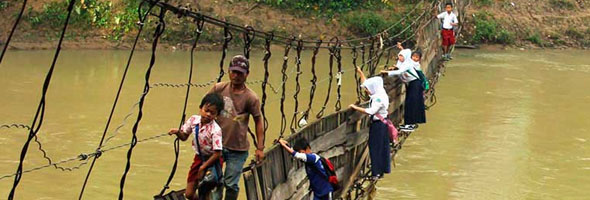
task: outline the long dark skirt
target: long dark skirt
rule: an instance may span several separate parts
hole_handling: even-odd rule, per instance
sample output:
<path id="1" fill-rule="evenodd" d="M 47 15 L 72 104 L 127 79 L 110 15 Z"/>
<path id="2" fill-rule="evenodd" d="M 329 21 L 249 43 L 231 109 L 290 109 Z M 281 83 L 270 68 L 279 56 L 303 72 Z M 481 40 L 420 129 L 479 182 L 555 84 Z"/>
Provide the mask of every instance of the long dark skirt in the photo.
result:
<path id="1" fill-rule="evenodd" d="M 373 121 L 370 127 L 369 132 L 369 141 L 368 139 L 369 146 L 369 150 L 371 162 L 371 170 L 373 176 L 379 175 L 381 176 L 385 173 L 390 173 L 391 169 L 390 144 L 389 136 L 387 134 L 388 129 L 387 125 L 380 121 Z"/>
<path id="2" fill-rule="evenodd" d="M 404 111 L 404 124 L 413 124 L 426 123 L 425 109 L 423 92 L 425 92 L 421 85 L 423 83 L 418 79 L 408 83 L 406 93 Z"/>

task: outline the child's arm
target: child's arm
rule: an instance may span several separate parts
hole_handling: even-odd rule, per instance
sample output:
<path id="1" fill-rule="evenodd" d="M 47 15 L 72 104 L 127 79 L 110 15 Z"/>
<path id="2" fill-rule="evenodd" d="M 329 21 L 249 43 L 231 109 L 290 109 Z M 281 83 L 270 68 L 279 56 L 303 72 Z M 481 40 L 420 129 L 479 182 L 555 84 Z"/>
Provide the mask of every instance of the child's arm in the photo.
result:
<path id="1" fill-rule="evenodd" d="M 171 135 L 177 135 L 178 138 L 183 141 L 186 141 L 190 135 L 190 133 L 187 133 L 181 130 L 174 128 L 173 128 L 169 130 L 168 134 Z"/>
<path id="2" fill-rule="evenodd" d="M 358 67 L 356 67 L 356 72 L 359 74 L 360 78 L 360 82 L 363 83 L 366 79 L 366 78 L 362 70 Z"/>
<path id="3" fill-rule="evenodd" d="M 203 163 L 199 169 L 199 173 L 204 172 L 208 167 L 213 165 L 216 161 L 217 163 L 220 157 L 221 159 L 221 151 L 219 150 L 215 151 L 214 152 L 209 158 L 206 162 Z M 199 176 L 197 177 L 201 177 L 203 176 Z"/>
<path id="4" fill-rule="evenodd" d="M 283 139 L 279 139 L 279 142 L 282 147 L 287 151 L 290 153 L 288 154 L 293 154 L 295 151 L 291 148 L 288 146 L 288 142 Z"/>
<path id="5" fill-rule="evenodd" d="M 282 139 L 279 139 L 279 142 L 283 148 L 287 150 L 293 157 L 306 163 L 315 163 L 317 160 L 316 156 L 312 154 L 308 154 L 296 152 L 291 148 L 288 146 L 288 142 Z"/>
<path id="6" fill-rule="evenodd" d="M 354 104 L 350 104 L 349 107 L 350 108 L 351 108 L 357 111 L 362 113 L 367 114 L 366 109 L 355 105 Z"/>
<path id="7" fill-rule="evenodd" d="M 404 49 L 402 43 L 398 42 L 397 45 L 397 47 L 401 50 L 403 50 Z"/>

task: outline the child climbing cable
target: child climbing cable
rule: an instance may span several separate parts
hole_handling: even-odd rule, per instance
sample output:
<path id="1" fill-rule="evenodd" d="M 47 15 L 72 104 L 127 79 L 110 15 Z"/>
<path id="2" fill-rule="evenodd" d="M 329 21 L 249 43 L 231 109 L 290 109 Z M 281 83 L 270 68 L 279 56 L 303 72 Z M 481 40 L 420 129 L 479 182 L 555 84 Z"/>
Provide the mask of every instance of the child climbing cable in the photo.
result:
<path id="1" fill-rule="evenodd" d="M 212 189 L 216 187 L 221 180 L 221 168 L 222 132 L 220 126 L 214 121 L 224 107 L 224 102 L 221 96 L 215 93 L 211 93 L 206 95 L 202 100 L 199 107 L 200 108 L 199 115 L 193 115 L 178 129 L 174 128 L 169 131 L 170 135 L 175 135 L 184 142 L 193 134 L 192 146 L 195 152 L 194 158 L 188 174 L 185 195 L 187 199 L 191 200 L 200 199 L 209 199 L 209 195 Z M 212 179 L 203 181 L 207 172 Z M 198 188 L 198 196 L 195 196 L 195 192 Z"/>
<path id="2" fill-rule="evenodd" d="M 312 152 L 309 144 L 307 140 L 302 138 L 297 140 L 292 148 L 288 146 L 288 142 L 282 139 L 279 140 L 279 142 L 283 148 L 289 152 L 293 157 L 305 163 L 305 167 L 306 173 L 310 183 L 310 187 L 313 193 L 313 200 L 333 200 L 332 194 L 334 190 L 328 178 L 327 170 L 322 163 L 320 156 Z"/>
<path id="3" fill-rule="evenodd" d="M 398 42 L 398 47 L 402 49 L 398 54 L 398 64 L 395 66 L 398 68 L 390 71 L 381 71 L 381 74 L 392 76 L 398 76 L 406 85 L 406 91 L 404 111 L 404 121 L 405 125 L 401 126 L 401 129 L 407 131 L 413 131 L 419 126 L 416 124 L 425 123 L 426 121 L 425 113 L 424 96 L 425 86 L 423 80 L 426 79 L 421 79 L 417 69 L 420 69 L 420 65 L 421 53 L 412 53 L 410 49 L 404 49 Z"/>
<path id="4" fill-rule="evenodd" d="M 357 67 L 356 71 L 360 75 L 361 85 L 371 98 L 369 108 L 363 108 L 353 104 L 348 107 L 365 114 L 372 115 L 372 122 L 370 126 L 368 143 L 371 162 L 371 170 L 373 178 L 379 178 L 383 177 L 385 173 L 390 173 L 391 169 L 390 144 L 389 128 L 387 123 L 391 123 L 387 121 L 388 114 L 389 98 L 383 86 L 383 79 L 380 77 L 374 77 L 367 79 L 361 69 Z M 397 138 L 391 138 L 395 140 Z"/>

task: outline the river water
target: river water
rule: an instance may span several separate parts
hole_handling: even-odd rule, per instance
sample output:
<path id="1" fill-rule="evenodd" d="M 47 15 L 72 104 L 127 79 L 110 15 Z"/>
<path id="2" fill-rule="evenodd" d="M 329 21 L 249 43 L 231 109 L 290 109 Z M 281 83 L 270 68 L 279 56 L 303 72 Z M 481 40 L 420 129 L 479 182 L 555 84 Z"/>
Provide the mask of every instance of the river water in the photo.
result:
<path id="1" fill-rule="evenodd" d="M 378 184 L 377 199 L 588 199 L 590 195 L 590 99 L 590 52 L 586 51 L 459 51 L 454 54 L 455 59 L 449 63 L 445 75 L 436 86 L 438 102 L 427 114 L 428 124 L 424 125 L 409 138 L 396 158 L 397 166 L 390 175 Z"/>
<path id="2" fill-rule="evenodd" d="M 438 104 L 428 112 L 428 123 L 413 134 L 397 157 L 397 168 L 378 185 L 377 199 L 557 199 L 575 199 L 590 196 L 590 149 L 587 142 L 590 138 L 587 115 L 590 99 L 590 59 L 584 51 L 458 51 L 437 88 Z M 39 139 L 47 153 L 55 161 L 71 158 L 81 153 L 90 153 L 98 145 L 128 55 L 127 51 L 66 50 L 61 54 L 49 89 L 44 123 L 39 133 Z M 22 123 L 30 124 L 40 97 L 41 86 L 53 55 L 53 51 L 9 51 L 0 67 L 0 124 Z M 165 136 L 137 144 L 134 151 L 131 170 L 127 178 L 124 195 L 128 199 L 148 199 L 159 192 L 169 174 L 174 158 L 172 137 Z M 16 199 L 76 199 L 89 165 L 84 165 L 81 169 L 68 172 L 49 168 L 24 174 L 17 191 Z M 149 61 L 150 52 L 140 51 L 134 59 L 121 98 L 107 136 L 114 136 L 106 143 L 105 148 L 116 146 L 130 141 L 131 128 L 137 115 L 137 108 L 133 107 L 142 91 L 145 71 Z M 164 133 L 170 128 L 179 126 L 185 89 L 156 87 L 151 89 L 146 99 L 143 119 L 137 134 L 140 139 Z M 84 195 L 85 199 L 112 199 L 118 196 L 120 178 L 125 166 L 127 146 L 106 153 L 98 159 Z M 150 83 L 185 83 L 188 75 L 189 53 L 161 51 L 158 55 Z M 270 81 L 279 93 L 269 92 L 267 112 L 271 126 L 267 134 L 266 147 L 280 134 L 280 94 L 282 50 L 275 49 L 270 64 Z M 27 133 L 24 129 L 4 129 L 0 130 L 0 175 L 15 173 L 21 148 Z M 195 57 L 194 83 L 206 83 L 217 77 L 221 53 L 201 51 Z M 321 108 L 328 89 L 328 54 L 323 50 L 318 57 L 318 85 L 312 110 L 314 115 Z M 173 189 L 182 189 L 193 154 L 189 142 L 183 142 L 181 148 L 178 171 L 171 185 Z M 351 61 L 346 51 L 342 88 L 342 102 L 343 108 L 356 100 Z M 310 51 L 304 51 L 303 57 L 299 111 L 307 107 L 310 88 Z M 285 112 L 289 123 L 294 110 L 295 73 L 293 53 L 289 62 Z M 36 143 L 31 143 L 24 167 L 28 169 L 47 164 Z M 253 69 L 249 81 L 263 80 L 262 53 L 256 50 L 252 56 Z M 189 114 L 196 113 L 200 99 L 210 86 L 192 89 L 188 109 Z M 0 196 L 7 196 L 14 178 L 0 179 Z M 334 84 L 326 111 L 333 112 L 336 96 Z M 249 85 L 262 97 L 259 82 Z M 80 162 L 71 162 L 62 167 L 76 167 Z M 124 125 L 118 132 L 113 132 L 120 123 Z M 131 112 L 131 117 L 123 124 L 124 117 Z M 239 52 L 230 52 L 228 57 Z"/>

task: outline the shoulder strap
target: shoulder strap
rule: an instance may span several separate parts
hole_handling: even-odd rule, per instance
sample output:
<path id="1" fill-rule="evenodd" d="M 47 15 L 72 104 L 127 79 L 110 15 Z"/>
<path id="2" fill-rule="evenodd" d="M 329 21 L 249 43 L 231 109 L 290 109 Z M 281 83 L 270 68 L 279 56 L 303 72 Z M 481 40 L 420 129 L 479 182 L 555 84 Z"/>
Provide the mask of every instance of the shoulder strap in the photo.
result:
<path id="1" fill-rule="evenodd" d="M 376 116 L 384 123 L 386 123 L 384 117 L 377 113 L 377 114 L 374 115 Z"/>
<path id="2" fill-rule="evenodd" d="M 327 172 L 322 173 L 320 169 L 317 168 L 316 163 L 313 164 L 315 165 L 311 168 L 313 169 L 320 174 L 329 182 L 329 177 L 327 173 Z M 318 162 L 320 162 L 320 163 L 324 169 L 324 171 L 326 170 L 323 163 L 322 159 L 325 159 L 317 154 L 315 155 L 319 157 Z"/>
<path id="3" fill-rule="evenodd" d="M 421 80 L 418 76 L 414 74 L 410 71 L 412 69 L 409 69 L 405 71 L 407 72 L 414 77 L 420 80 Z M 413 69 L 413 66 L 412 67 Z"/>
<path id="4" fill-rule="evenodd" d="M 203 156 L 201 151 L 200 149 L 199 140 L 198 136 L 199 137 L 200 122 L 196 127 L 195 125 L 195 130 L 193 131 L 195 134 L 195 142 L 197 146 L 197 149 L 200 160 L 201 158 L 201 163 L 203 163 L 207 161 L 203 160 Z"/>

